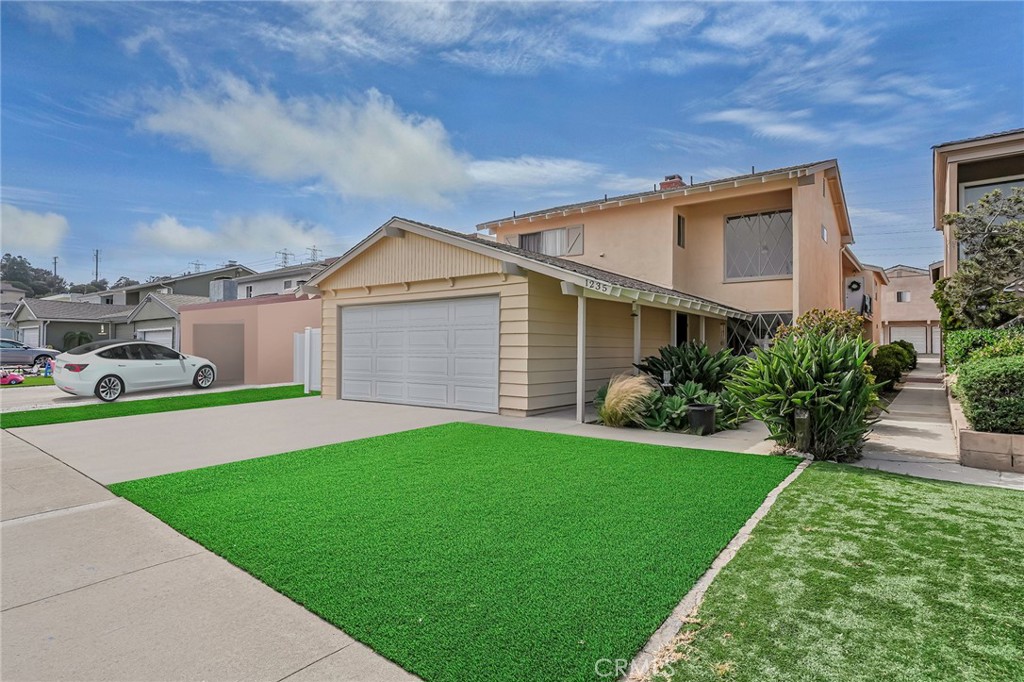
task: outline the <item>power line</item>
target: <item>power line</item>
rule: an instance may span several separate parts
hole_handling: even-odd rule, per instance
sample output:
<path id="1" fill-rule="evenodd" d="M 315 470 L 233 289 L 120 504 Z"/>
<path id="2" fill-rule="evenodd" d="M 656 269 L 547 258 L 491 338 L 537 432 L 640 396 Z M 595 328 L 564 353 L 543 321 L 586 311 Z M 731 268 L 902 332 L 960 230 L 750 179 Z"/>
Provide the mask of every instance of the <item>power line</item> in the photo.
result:
<path id="1" fill-rule="evenodd" d="M 323 251 L 314 244 L 313 246 L 307 247 L 306 251 L 309 252 L 309 262 L 316 262 L 320 260 L 320 253 Z"/>
<path id="2" fill-rule="evenodd" d="M 202 267 L 204 267 L 206 263 L 202 263 L 197 259 L 188 263 L 194 268 L 191 272 L 197 273 L 202 271 Z"/>
<path id="3" fill-rule="evenodd" d="M 280 258 L 278 263 L 280 267 L 286 267 L 290 264 L 290 259 L 294 257 L 294 253 L 293 253 L 287 249 L 283 249 L 274 253 Z"/>

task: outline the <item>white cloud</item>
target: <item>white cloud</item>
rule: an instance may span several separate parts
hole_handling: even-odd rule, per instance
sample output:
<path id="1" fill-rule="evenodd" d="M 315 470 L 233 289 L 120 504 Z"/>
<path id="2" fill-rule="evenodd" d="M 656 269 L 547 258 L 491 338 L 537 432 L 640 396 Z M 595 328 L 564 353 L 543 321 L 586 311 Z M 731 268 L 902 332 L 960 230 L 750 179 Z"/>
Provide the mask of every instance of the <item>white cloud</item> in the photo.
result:
<path id="1" fill-rule="evenodd" d="M 810 111 L 782 112 L 753 108 L 736 108 L 709 113 L 700 117 L 701 121 L 733 123 L 745 127 L 756 136 L 772 139 L 781 139 L 815 143 L 827 143 L 830 139 L 829 134 L 813 122 Z"/>
<path id="2" fill-rule="evenodd" d="M 137 225 L 134 238 L 141 244 L 171 252 L 195 254 L 208 253 L 229 255 L 258 254 L 266 255 L 285 248 L 298 253 L 315 244 L 321 245 L 335 241 L 331 232 L 321 226 L 291 219 L 275 214 L 262 213 L 248 216 L 232 216 L 224 218 L 213 228 L 184 225 L 174 216 L 164 215 L 152 222 Z"/>
<path id="3" fill-rule="evenodd" d="M 628 3 L 621 6 L 608 18 L 602 17 L 600 23 L 584 23 L 577 26 L 576 30 L 581 34 L 604 41 L 639 44 L 656 42 L 663 38 L 678 37 L 680 32 L 685 32 L 702 21 L 705 16 L 705 10 L 694 5 L 650 3 Z"/>
<path id="4" fill-rule="evenodd" d="M 469 174 L 477 184 L 501 187 L 532 188 L 546 188 L 557 186 L 574 185 L 591 182 L 603 173 L 601 165 L 573 159 L 523 156 L 522 157 L 480 161 L 474 161 L 469 166 Z"/>
<path id="5" fill-rule="evenodd" d="M 130 55 L 136 56 L 145 45 L 152 44 L 177 73 L 180 78 L 186 77 L 190 70 L 190 63 L 188 58 L 172 44 L 162 29 L 151 26 L 138 33 L 122 41 L 122 45 Z"/>
<path id="6" fill-rule="evenodd" d="M 165 95 L 155 99 L 152 112 L 142 118 L 139 125 L 147 130 L 172 136 L 207 153 L 220 165 L 249 171 L 272 181 L 303 182 L 320 181 L 344 196 L 380 199 L 400 198 L 433 205 L 443 204 L 447 193 L 464 189 L 470 184 L 463 157 L 452 149 L 444 126 L 439 120 L 402 112 L 392 100 L 373 89 L 357 100 L 330 100 L 314 97 L 281 99 L 267 89 L 257 89 L 240 79 L 225 75 L 215 89 L 186 91 L 178 95 Z"/>
<path id="7" fill-rule="evenodd" d="M 69 228 L 67 219 L 62 215 L 53 212 L 41 213 L 21 209 L 13 205 L 4 203 L 1 208 L 0 223 L 2 223 L 2 235 L 3 249 L 53 249 L 60 245 Z"/>

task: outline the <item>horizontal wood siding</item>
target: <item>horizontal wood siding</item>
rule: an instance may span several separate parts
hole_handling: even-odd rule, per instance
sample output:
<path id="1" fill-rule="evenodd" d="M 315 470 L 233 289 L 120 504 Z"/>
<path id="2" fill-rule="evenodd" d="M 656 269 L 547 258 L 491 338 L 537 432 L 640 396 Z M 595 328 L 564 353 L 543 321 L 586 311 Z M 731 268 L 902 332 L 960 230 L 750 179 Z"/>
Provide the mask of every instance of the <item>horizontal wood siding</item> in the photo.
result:
<path id="1" fill-rule="evenodd" d="M 459 277 L 500 272 L 501 264 L 496 259 L 438 241 L 406 232 L 402 238 L 384 237 L 320 284 L 320 289 L 342 289 Z"/>

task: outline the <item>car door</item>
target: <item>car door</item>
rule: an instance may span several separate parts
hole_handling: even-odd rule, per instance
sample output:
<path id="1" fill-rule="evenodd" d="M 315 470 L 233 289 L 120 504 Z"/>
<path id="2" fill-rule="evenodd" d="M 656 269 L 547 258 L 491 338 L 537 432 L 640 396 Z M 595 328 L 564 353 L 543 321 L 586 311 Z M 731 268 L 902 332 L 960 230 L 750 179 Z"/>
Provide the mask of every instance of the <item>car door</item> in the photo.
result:
<path id="1" fill-rule="evenodd" d="M 9 340 L 2 340 L 0 343 L 0 364 L 22 364 L 25 362 L 24 357 L 24 346 L 20 343 Z"/>
<path id="2" fill-rule="evenodd" d="M 156 344 L 144 344 L 153 356 L 157 370 L 155 374 L 158 378 L 159 386 L 163 387 L 178 386 L 190 383 L 191 377 L 187 377 L 187 369 L 182 355 L 172 349 Z"/>
<path id="3" fill-rule="evenodd" d="M 161 383 L 160 368 L 155 357 L 149 348 L 149 344 L 137 343 L 124 346 L 126 358 L 123 364 L 123 374 L 117 372 L 125 382 L 126 391 L 132 391 L 147 390 L 160 387 Z M 122 363 L 118 361 L 118 370 L 122 369 Z"/>

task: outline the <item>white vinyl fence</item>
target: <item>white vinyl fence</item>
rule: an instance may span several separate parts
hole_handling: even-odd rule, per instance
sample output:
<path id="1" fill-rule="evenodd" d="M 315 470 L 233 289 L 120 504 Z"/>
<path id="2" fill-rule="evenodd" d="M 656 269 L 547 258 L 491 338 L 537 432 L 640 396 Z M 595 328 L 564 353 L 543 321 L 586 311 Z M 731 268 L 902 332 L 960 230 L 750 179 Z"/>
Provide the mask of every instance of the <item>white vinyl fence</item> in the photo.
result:
<path id="1" fill-rule="evenodd" d="M 304 332 L 294 333 L 293 376 L 295 383 L 303 383 L 306 393 L 321 390 L 321 329 L 306 327 Z"/>

